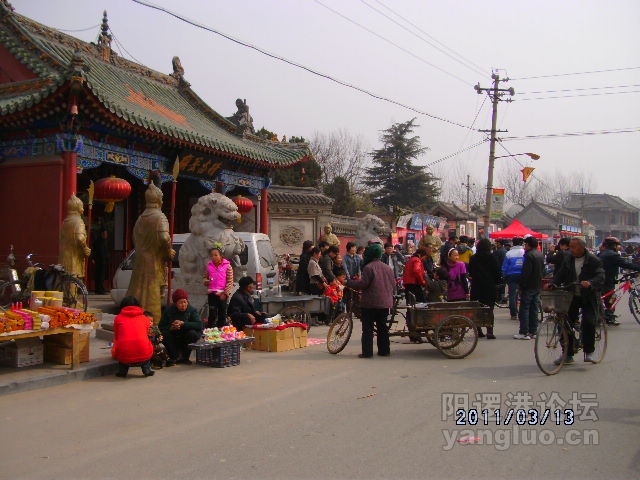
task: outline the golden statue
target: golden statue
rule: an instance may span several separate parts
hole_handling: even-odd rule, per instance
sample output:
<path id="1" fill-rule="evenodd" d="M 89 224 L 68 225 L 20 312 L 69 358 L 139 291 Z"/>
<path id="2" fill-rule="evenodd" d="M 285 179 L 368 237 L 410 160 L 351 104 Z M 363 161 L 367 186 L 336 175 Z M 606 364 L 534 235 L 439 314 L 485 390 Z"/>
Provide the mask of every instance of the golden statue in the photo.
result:
<path id="1" fill-rule="evenodd" d="M 340 246 L 340 242 L 337 236 L 333 233 L 332 232 L 332 226 L 329 222 L 328 224 L 324 226 L 324 234 L 320 237 L 320 241 L 324 241 L 328 242 L 330 246 L 334 245 L 339 247 Z"/>
<path id="2" fill-rule="evenodd" d="M 434 229 L 432 225 L 428 225 L 426 228 L 426 235 L 422 237 L 419 243 L 418 247 L 421 248 L 427 245 L 427 244 L 431 244 L 432 248 L 432 257 L 434 261 L 437 265 L 440 265 L 440 248 L 442 247 L 443 243 L 439 236 L 436 234 L 434 234 Z"/>
<path id="3" fill-rule="evenodd" d="M 87 234 L 85 224 L 82 217 L 84 210 L 84 204 L 74 193 L 67 202 L 67 207 L 68 213 L 61 226 L 60 238 L 59 261 L 65 268 L 66 272 L 81 278 L 85 277 L 85 259 L 90 256 L 91 251 L 87 246 Z"/>
<path id="4" fill-rule="evenodd" d="M 143 309 L 152 313 L 154 324 L 158 324 L 161 318 L 162 288 L 167 285 L 167 261 L 176 254 L 172 248 L 169 224 L 167 218 L 161 210 L 163 194 L 159 188 L 151 182 L 145 193 L 146 208 L 137 220 L 133 230 L 133 241 L 136 252 L 131 280 L 127 292 L 127 296 L 133 296 L 138 299 Z"/>

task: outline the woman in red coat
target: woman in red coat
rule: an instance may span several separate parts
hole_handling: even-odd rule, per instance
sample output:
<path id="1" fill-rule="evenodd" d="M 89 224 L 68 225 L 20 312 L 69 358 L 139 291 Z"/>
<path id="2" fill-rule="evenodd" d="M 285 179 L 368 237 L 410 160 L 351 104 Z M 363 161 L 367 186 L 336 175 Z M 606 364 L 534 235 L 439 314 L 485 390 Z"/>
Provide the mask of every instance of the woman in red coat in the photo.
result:
<path id="1" fill-rule="evenodd" d="M 114 321 L 114 341 L 111 356 L 119 362 L 117 377 L 126 377 L 130 365 L 140 365 L 145 376 L 152 376 L 156 372 L 151 369 L 151 359 L 154 349 L 149 337 L 149 332 L 151 324 L 151 319 L 145 315 L 136 297 L 128 296 L 121 301 L 121 311 Z"/>

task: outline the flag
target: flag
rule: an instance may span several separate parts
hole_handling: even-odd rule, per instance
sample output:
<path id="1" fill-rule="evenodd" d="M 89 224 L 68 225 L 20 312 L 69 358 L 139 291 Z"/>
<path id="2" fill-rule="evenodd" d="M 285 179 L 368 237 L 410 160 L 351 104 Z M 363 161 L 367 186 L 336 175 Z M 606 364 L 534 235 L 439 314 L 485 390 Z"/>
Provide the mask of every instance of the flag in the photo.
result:
<path id="1" fill-rule="evenodd" d="M 523 182 L 527 182 L 527 181 L 535 169 L 536 168 L 530 167 L 525 167 L 521 170 L 523 177 Z"/>

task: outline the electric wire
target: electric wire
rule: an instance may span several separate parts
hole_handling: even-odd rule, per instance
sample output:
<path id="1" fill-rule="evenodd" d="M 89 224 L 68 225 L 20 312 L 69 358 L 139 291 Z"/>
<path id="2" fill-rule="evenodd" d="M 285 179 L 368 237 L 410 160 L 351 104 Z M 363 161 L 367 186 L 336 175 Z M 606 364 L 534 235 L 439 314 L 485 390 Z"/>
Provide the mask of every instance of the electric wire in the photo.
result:
<path id="1" fill-rule="evenodd" d="M 640 87 L 640 84 L 633 84 L 629 85 L 604 86 L 596 87 L 592 87 L 576 88 L 566 89 L 546 90 L 523 92 L 517 92 L 517 95 L 539 94 L 550 93 L 557 93 L 578 91 L 597 90 L 619 88 L 631 88 Z"/>
<path id="2" fill-rule="evenodd" d="M 551 78 L 567 76 L 592 74 L 599 73 L 615 72 L 620 71 L 626 71 L 640 69 L 640 66 L 636 66 L 634 67 L 627 67 L 611 69 L 596 70 L 590 71 L 577 72 L 556 74 L 543 75 L 522 77 L 516 78 L 512 78 L 509 80 L 525 80 L 534 79 Z"/>
<path id="3" fill-rule="evenodd" d="M 439 163 L 445 160 L 447 160 L 456 156 L 479 146 L 490 140 L 484 139 L 476 143 L 456 152 L 449 154 L 434 161 L 426 164 L 425 167 L 430 167 Z"/>
<path id="4" fill-rule="evenodd" d="M 334 9 L 324 4 L 319 0 L 313 0 L 319 5 L 330 11 L 336 15 L 364 30 L 378 38 L 390 44 L 414 58 L 451 77 L 469 86 L 471 83 L 454 74 L 451 73 L 443 69 L 405 48 L 381 35 L 365 26 L 355 21 Z"/>
<path id="5" fill-rule="evenodd" d="M 545 134 L 521 136 L 514 136 L 502 137 L 498 140 L 503 141 L 545 139 L 571 137 L 594 136 L 598 135 L 617 134 L 640 132 L 640 127 L 627 127 L 625 128 L 595 131 L 571 132 L 552 134 Z"/>
<path id="6" fill-rule="evenodd" d="M 369 4 L 366 0 L 359 0 L 365 5 L 406 31 L 429 45 L 433 48 L 447 56 L 475 73 L 478 73 L 483 76 L 486 72 L 461 59 L 455 57 L 443 49 L 432 42 L 412 31 L 374 6 Z M 415 28 L 419 29 L 419 27 L 415 26 L 399 15 L 394 12 L 393 13 L 409 23 Z M 420 29 L 424 33 L 427 33 Z"/>
<path id="7" fill-rule="evenodd" d="M 117 38 L 115 34 L 111 28 L 109 26 L 109 31 L 111 34 L 113 39 L 116 43 L 119 48 L 120 49 L 125 52 L 128 56 L 136 62 L 142 65 L 142 62 L 132 55 Z M 122 54 L 121 52 L 121 56 L 123 56 Z"/>
<path id="8" fill-rule="evenodd" d="M 625 94 L 640 93 L 640 90 L 632 90 L 634 91 L 612 92 L 606 92 L 585 94 L 565 95 L 557 96 L 535 97 L 518 99 L 519 102 L 526 101 L 536 100 L 559 99 L 566 98 L 589 97 L 597 96 L 614 95 Z"/>
<path id="9" fill-rule="evenodd" d="M 229 35 L 186 18 L 177 13 L 173 12 L 162 7 L 139 0 L 131 0 L 134 2 L 146 7 L 160 11 L 194 27 L 201 29 L 220 36 L 235 43 L 256 51 L 264 55 L 331 81 L 342 86 L 352 89 L 376 99 L 399 106 L 406 109 L 424 116 L 466 129 L 470 129 L 469 126 L 426 112 L 400 102 L 374 93 L 358 86 L 337 79 L 328 74 L 323 73 L 301 64 L 265 50 L 261 48 L 235 38 Z"/>
<path id="10" fill-rule="evenodd" d="M 79 32 L 83 32 L 87 31 L 94 30 L 100 27 L 100 24 L 98 24 L 93 26 L 81 29 L 68 29 L 54 28 L 59 31 L 68 33 Z"/>

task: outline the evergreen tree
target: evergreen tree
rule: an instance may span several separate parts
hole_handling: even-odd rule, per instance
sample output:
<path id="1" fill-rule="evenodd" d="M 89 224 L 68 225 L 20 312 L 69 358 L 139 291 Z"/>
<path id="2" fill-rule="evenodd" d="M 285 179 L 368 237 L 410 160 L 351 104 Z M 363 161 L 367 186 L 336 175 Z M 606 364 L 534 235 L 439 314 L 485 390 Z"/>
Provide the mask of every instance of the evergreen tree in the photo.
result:
<path id="1" fill-rule="evenodd" d="M 348 216 L 353 216 L 356 211 L 356 202 L 351 194 L 348 182 L 344 177 L 336 177 L 332 183 L 324 186 L 324 193 L 328 196 L 334 199 L 334 203 L 332 207 L 332 213 Z"/>
<path id="2" fill-rule="evenodd" d="M 435 205 L 439 192 L 434 178 L 424 167 L 414 165 L 413 162 L 428 149 L 421 146 L 420 137 L 411 135 L 416 127 L 415 118 L 407 122 L 394 124 L 388 129 L 383 131 L 380 137 L 383 146 L 371 153 L 373 162 L 373 166 L 367 169 L 364 184 L 372 189 L 371 193 L 374 204 L 381 207 L 415 211 L 424 211 Z"/>

